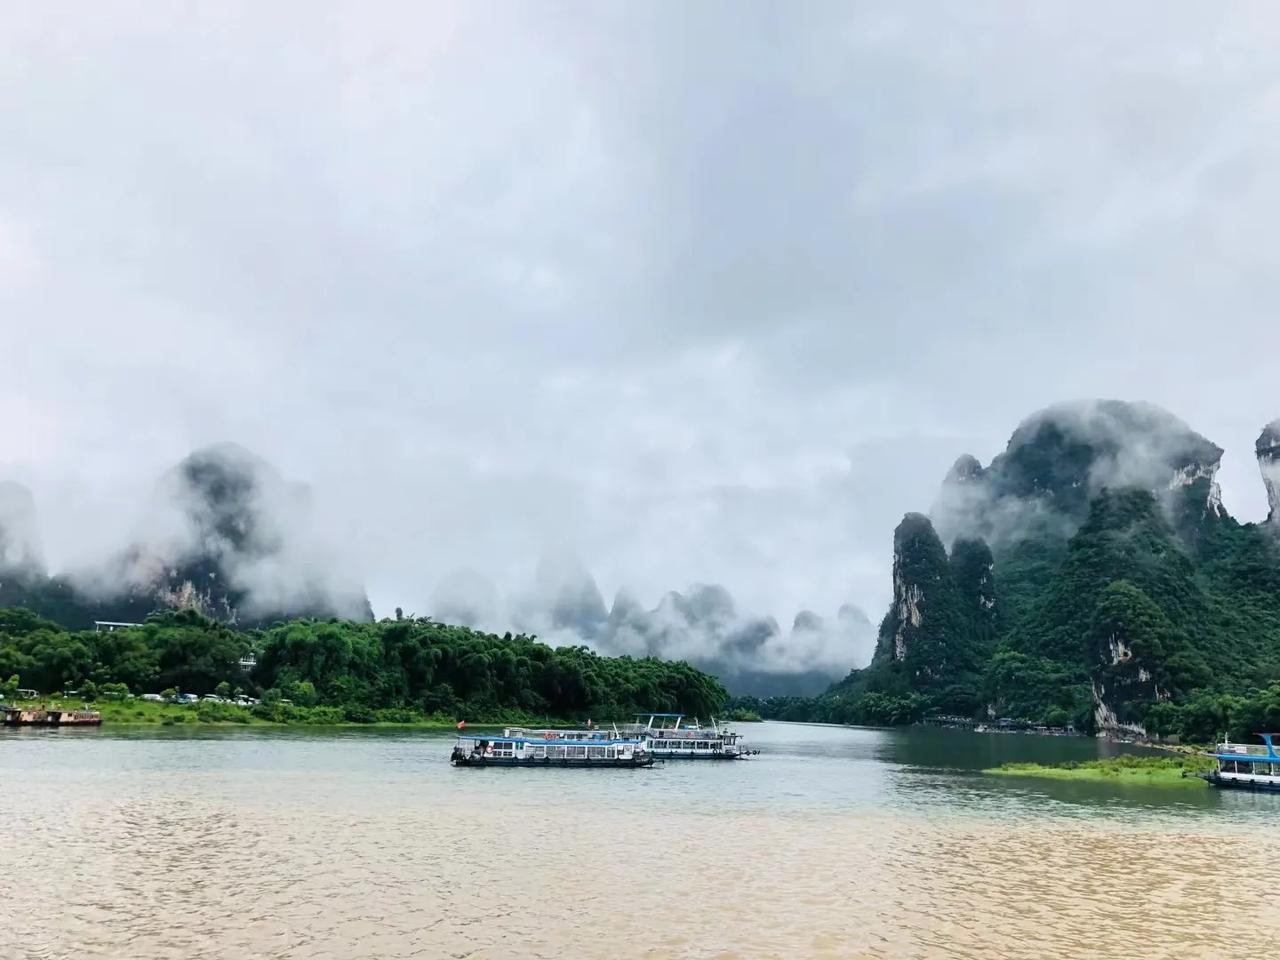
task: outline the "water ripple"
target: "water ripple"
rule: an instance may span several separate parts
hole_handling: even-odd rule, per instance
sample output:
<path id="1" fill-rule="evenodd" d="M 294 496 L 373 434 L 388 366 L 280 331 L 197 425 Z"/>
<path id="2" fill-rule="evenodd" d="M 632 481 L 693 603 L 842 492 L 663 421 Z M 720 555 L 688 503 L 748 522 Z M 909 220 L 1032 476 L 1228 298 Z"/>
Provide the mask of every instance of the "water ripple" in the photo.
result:
<path id="1" fill-rule="evenodd" d="M 1225 956 L 1229 930 L 1272 945 L 1280 931 L 1270 891 L 1280 856 L 1280 832 L 1257 825 L 1279 808 L 1115 800 L 1086 805 L 1073 795 L 988 783 L 960 772 L 856 754 L 833 762 L 797 749 L 791 761 L 780 741 L 772 764 L 676 765 L 651 773 L 454 771 L 443 764 L 443 741 L 248 737 L 215 741 L 0 742 L 0 777 L 23 785 L 0 808 L 0 869 L 7 879 L 0 920 L 9 955 L 34 958 L 405 958 L 851 958 L 1205 958 Z"/>

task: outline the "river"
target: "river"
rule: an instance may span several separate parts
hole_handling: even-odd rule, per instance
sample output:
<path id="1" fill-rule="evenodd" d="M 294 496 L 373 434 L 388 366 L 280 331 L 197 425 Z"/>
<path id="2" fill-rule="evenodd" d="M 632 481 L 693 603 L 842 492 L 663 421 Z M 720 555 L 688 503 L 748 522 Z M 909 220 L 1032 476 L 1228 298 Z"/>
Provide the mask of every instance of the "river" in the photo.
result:
<path id="1" fill-rule="evenodd" d="M 1009 760 L 1057 761 L 1118 749 L 1093 740 L 922 729 L 883 730 L 769 723 L 739 725 L 762 755 L 733 763 L 672 762 L 649 770 L 455 770 L 446 763 L 453 738 L 437 734 L 381 730 L 154 728 L 0 732 L 0 876 L 0 954 L 6 957 L 217 958 L 715 958 L 1178 958 L 1280 955 L 1280 798 L 1189 787 L 1132 788 L 983 776 L 980 769 Z"/>

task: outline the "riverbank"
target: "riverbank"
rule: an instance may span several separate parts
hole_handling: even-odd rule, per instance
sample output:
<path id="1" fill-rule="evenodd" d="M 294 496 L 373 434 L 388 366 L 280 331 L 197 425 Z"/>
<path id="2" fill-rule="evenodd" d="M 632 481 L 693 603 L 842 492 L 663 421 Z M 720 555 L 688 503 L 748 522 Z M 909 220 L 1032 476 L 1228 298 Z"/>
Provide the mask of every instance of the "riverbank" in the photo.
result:
<path id="1" fill-rule="evenodd" d="M 1191 754 L 1180 754 L 1172 756 L 1146 757 L 1128 755 L 1094 760 L 1065 762 L 1060 764 L 1010 763 L 984 770 L 984 774 L 1009 777 L 1021 777 L 1100 782 L 1128 785 L 1204 786 L 1204 781 L 1190 775 L 1211 769 L 1214 763 L 1210 758 Z"/>
<path id="2" fill-rule="evenodd" d="M 77 699 L 52 698 L 32 701 L 18 701 L 11 705 L 32 709 L 55 705 L 67 708 L 96 710 L 101 714 L 104 726 L 154 726 L 205 725 L 238 726 L 314 726 L 364 728 L 375 727 L 394 727 L 429 730 L 454 730 L 457 726 L 458 718 L 436 714 L 426 714 L 402 708 L 355 711 L 341 707 L 323 706 L 305 707 L 288 704 L 261 704 L 251 707 L 209 701 L 192 704 L 180 704 L 132 699 L 119 701 L 103 700 L 87 703 Z M 512 716 L 465 721 L 468 729 L 488 729 L 520 725 L 526 726 L 567 727 L 576 725 L 575 721 L 544 717 Z"/>

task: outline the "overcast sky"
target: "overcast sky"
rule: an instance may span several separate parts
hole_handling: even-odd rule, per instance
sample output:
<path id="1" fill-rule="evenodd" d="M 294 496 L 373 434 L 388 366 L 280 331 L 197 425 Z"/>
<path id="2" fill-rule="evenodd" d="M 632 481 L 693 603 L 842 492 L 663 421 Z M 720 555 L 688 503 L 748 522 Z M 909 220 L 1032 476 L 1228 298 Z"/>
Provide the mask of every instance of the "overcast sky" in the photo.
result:
<path id="1" fill-rule="evenodd" d="M 1221 477 L 1227 508 L 1244 520 L 1266 513 L 1252 445 L 1263 423 L 1280 415 L 1280 15 L 1273 4 L 778 3 L 129 4 L 7 4 L 0 16 L 0 475 L 32 486 L 55 567 L 123 540 L 154 477 L 198 444 L 235 439 L 307 484 L 365 576 L 376 608 L 426 611 L 435 584 L 458 566 L 481 570 L 508 591 L 529 583 L 540 554 L 576 554 L 608 595 L 627 584 L 647 603 L 698 580 L 725 583 L 745 610 L 789 619 L 802 606 L 829 615 L 850 599 L 878 618 L 888 598 L 892 529 L 906 509 L 928 510 L 944 470 L 963 451 L 989 461 L 1024 415 L 1055 400 L 1098 396 L 1159 402 L 1226 449 Z"/>

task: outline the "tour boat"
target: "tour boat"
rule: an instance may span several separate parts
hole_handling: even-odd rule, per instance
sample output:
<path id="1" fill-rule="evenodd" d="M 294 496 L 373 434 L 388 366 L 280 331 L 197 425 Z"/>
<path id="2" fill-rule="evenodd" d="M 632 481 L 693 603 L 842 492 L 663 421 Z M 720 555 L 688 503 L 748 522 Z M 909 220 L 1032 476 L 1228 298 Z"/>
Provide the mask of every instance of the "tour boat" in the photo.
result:
<path id="1" fill-rule="evenodd" d="M 691 759 L 722 760 L 741 759 L 759 752 L 747 749 L 739 743 L 741 736 L 721 726 L 713 716 L 710 728 L 701 727 L 695 719 L 692 723 L 685 723 L 685 715 L 676 713 L 650 713 L 636 715 L 636 724 L 624 729 L 626 733 L 642 733 L 650 739 L 650 748 L 657 759 Z"/>
<path id="2" fill-rule="evenodd" d="M 486 733 L 459 735 L 451 755 L 451 763 L 456 766 L 639 768 L 651 766 L 655 759 L 644 736 L 624 736 L 615 730 L 611 732 L 596 729 L 576 730 L 537 730 L 522 728 L 506 728 L 501 735 Z"/>
<path id="3" fill-rule="evenodd" d="M 1275 733 L 1259 734 L 1265 745 L 1246 745 L 1227 742 L 1220 744 L 1212 755 L 1217 760 L 1217 769 L 1197 775 L 1215 787 L 1270 791 L 1280 791 L 1280 755 L 1273 740 L 1280 735 Z"/>

